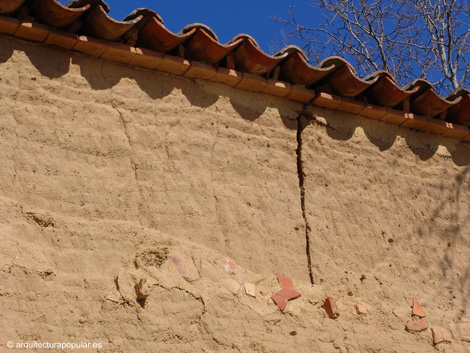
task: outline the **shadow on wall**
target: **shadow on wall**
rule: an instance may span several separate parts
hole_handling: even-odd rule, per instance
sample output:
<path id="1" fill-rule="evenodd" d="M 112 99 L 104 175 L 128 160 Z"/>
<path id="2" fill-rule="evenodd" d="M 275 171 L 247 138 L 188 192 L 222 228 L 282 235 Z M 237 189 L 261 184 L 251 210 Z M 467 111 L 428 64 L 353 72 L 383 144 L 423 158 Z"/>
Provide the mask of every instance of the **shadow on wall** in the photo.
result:
<path id="1" fill-rule="evenodd" d="M 370 142 L 374 145 L 382 152 L 391 148 L 396 141 L 398 136 L 404 138 L 410 150 L 423 161 L 428 160 L 434 156 L 438 150 L 439 146 L 443 146 L 448 150 L 455 165 L 460 166 L 466 166 L 470 165 L 470 143 L 465 142 L 461 142 L 455 139 L 435 134 L 418 131 L 383 122 L 379 122 L 375 120 L 359 117 L 346 113 L 331 111 L 320 108 L 312 108 L 313 111 L 308 112 L 306 117 L 321 125 L 325 126 L 328 136 L 335 140 L 344 141 L 350 140 L 354 135 L 358 128 L 362 129 Z M 320 121 L 315 117 L 318 111 L 324 121 Z"/>
<path id="2" fill-rule="evenodd" d="M 259 118 L 269 106 L 279 110 L 284 125 L 291 130 L 297 130 L 296 118 L 302 107 L 301 103 L 288 102 L 289 105 L 296 105 L 297 114 L 293 114 L 292 110 L 284 111 L 282 106 L 286 101 L 280 104 L 280 100 L 275 97 L 266 96 L 262 99 L 256 99 L 256 107 L 252 106 L 246 99 L 240 99 L 240 92 L 234 90 L 230 87 L 224 86 L 216 92 L 216 90 L 201 90 L 199 85 L 186 83 L 191 79 L 186 79 L 138 68 L 137 69 L 127 66 L 82 55 L 78 53 L 73 53 L 57 48 L 49 48 L 42 45 L 34 44 L 15 39 L 0 38 L 0 63 L 8 62 L 15 51 L 23 52 L 32 64 L 42 76 L 51 79 L 57 79 L 68 73 L 72 66 L 78 66 L 82 77 L 87 81 L 91 88 L 98 91 L 111 89 L 123 79 L 127 78 L 135 81 L 144 92 L 152 99 L 161 99 L 171 94 L 174 89 L 179 89 L 193 106 L 206 108 L 216 103 L 220 97 L 221 92 L 228 97 L 234 109 L 244 120 L 253 121 Z M 165 75 L 165 81 L 160 85 L 158 79 Z M 246 96 L 252 93 L 244 92 Z"/>
<path id="3" fill-rule="evenodd" d="M 458 318 L 461 319 L 469 314 L 470 294 L 470 267 L 467 254 L 465 263 L 456 263 L 456 259 L 466 257 L 463 253 L 469 248 L 470 242 L 468 228 L 470 224 L 470 220 L 468 216 L 468 206 L 467 202 L 470 189 L 470 165 L 460 171 L 452 182 L 452 187 L 449 194 L 443 196 L 439 203 L 429 212 L 429 216 L 425 222 L 421 223 L 417 229 L 417 233 L 422 249 L 426 249 L 427 241 L 427 235 L 433 233 L 437 234 L 442 241 L 442 246 L 445 250 L 443 256 L 439 259 L 443 277 L 448 286 L 442 288 L 438 295 L 455 299 L 454 292 L 463 294 L 460 303 L 455 302 L 454 304 L 458 309 Z M 419 258 L 420 264 L 425 264 L 427 259 L 431 254 L 424 252 Z M 456 271 L 456 268 L 460 268 L 461 272 Z"/>
<path id="4" fill-rule="evenodd" d="M 470 218 L 468 217 L 470 188 L 470 144 L 441 136 L 412 130 L 363 118 L 358 118 L 345 113 L 341 114 L 318 108 L 311 108 L 307 113 L 307 118 L 324 127 L 329 137 L 337 141 L 349 141 L 353 144 L 358 140 L 353 139 L 358 128 L 363 130 L 369 142 L 380 150 L 372 152 L 376 157 L 392 147 L 400 136 L 404 140 L 409 150 L 422 161 L 427 161 L 439 153 L 439 147 L 444 146 L 451 155 L 439 155 L 437 160 L 430 163 L 437 164 L 437 173 L 441 176 L 440 183 L 433 187 L 426 181 L 427 188 L 436 187 L 427 194 L 426 187 L 421 188 L 419 184 L 411 187 L 433 199 L 422 211 L 423 219 L 418 218 L 413 225 L 413 229 L 406 237 L 406 249 L 415 249 L 413 256 L 420 268 L 425 268 L 431 262 L 438 263 L 440 272 L 433 279 L 438 285 L 426 284 L 433 288 L 434 303 L 448 297 L 455 309 L 457 321 L 466 318 L 470 313 L 470 265 L 467 252 L 470 247 Z M 410 170 L 410 174 L 417 174 L 431 164 L 423 163 L 416 171 Z M 400 154 L 400 150 L 397 158 L 407 158 L 406 153 Z M 438 236 L 432 241 L 430 245 L 430 236 Z M 392 217 L 396 216 L 391 208 Z M 367 147 L 367 142 L 360 141 Z M 402 230 L 396 229 L 402 234 Z"/>
<path id="5" fill-rule="evenodd" d="M 220 98 L 221 93 L 228 97 L 233 108 L 244 120 L 253 121 L 259 118 L 268 107 L 272 107 L 278 110 L 285 126 L 289 129 L 297 130 L 296 114 L 292 114 L 292 109 L 284 109 L 283 104 L 295 105 L 299 114 L 302 107 L 300 103 L 289 102 L 275 97 L 266 96 L 262 99 L 248 92 L 244 92 L 244 96 L 250 96 L 254 97 L 252 101 L 245 100 L 240 92 L 229 87 L 221 85 L 221 89 L 209 91 L 200 89 L 199 85 L 189 85 L 179 77 L 167 75 L 164 84 L 159 84 L 156 79 L 160 75 L 149 71 L 131 68 L 126 66 L 57 49 L 51 57 L 51 49 L 44 46 L 29 43 L 14 39 L 0 38 L 0 63 L 8 61 L 15 50 L 24 52 L 34 67 L 45 77 L 53 80 L 69 73 L 71 63 L 78 66 L 82 76 L 94 90 L 106 90 L 112 88 L 124 78 L 135 80 L 142 90 L 152 99 L 161 99 L 169 95 L 175 88 L 180 89 L 192 105 L 204 108 L 211 106 Z M 333 139 L 345 141 L 351 139 L 358 127 L 362 128 L 370 142 L 382 151 L 387 150 L 393 146 L 399 134 L 405 139 L 411 151 L 422 160 L 428 160 L 435 155 L 440 145 L 445 146 L 451 153 L 453 162 L 460 167 L 470 165 L 470 143 L 461 143 L 453 139 L 433 134 L 422 133 L 391 125 L 389 129 L 384 129 L 384 124 L 369 119 L 355 117 L 343 119 L 338 126 L 338 115 L 349 115 L 320 109 L 326 113 L 321 115 L 326 119 L 326 127 L 328 135 Z"/>

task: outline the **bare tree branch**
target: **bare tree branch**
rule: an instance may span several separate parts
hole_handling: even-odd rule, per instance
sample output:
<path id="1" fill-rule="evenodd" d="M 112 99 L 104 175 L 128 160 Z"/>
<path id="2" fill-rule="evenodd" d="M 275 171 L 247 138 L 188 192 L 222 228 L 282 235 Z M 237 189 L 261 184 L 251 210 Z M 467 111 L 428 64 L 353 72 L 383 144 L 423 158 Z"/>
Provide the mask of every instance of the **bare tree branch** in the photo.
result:
<path id="1" fill-rule="evenodd" d="M 399 84 L 404 85 L 417 78 L 423 78 L 435 84 L 437 89 L 443 92 L 454 90 L 467 84 L 470 78 L 470 65 L 469 61 L 470 49 L 469 41 L 470 33 L 470 9 L 465 0 L 310 0 L 308 4 L 321 13 L 324 20 L 318 25 L 308 25 L 297 22 L 295 4 L 290 5 L 290 19 L 273 18 L 284 25 L 283 44 L 296 44 L 302 47 L 310 58 L 317 61 L 331 55 L 339 55 L 352 62 L 360 75 L 366 75 L 375 70 L 384 69 L 393 74 Z"/>

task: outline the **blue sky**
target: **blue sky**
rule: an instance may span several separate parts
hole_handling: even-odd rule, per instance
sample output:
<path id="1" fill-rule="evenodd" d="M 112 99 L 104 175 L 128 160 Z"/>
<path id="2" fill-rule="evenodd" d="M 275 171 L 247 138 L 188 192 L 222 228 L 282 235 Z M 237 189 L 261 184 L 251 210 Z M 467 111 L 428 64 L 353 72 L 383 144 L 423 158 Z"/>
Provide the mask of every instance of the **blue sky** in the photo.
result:
<path id="1" fill-rule="evenodd" d="M 135 9 L 144 7 L 156 11 L 163 18 L 165 26 L 173 32 L 178 32 L 187 25 L 196 22 L 206 24 L 214 30 L 222 43 L 226 43 L 239 33 L 245 33 L 254 37 L 258 42 L 263 50 L 270 53 L 272 49 L 274 40 L 282 41 L 281 31 L 282 25 L 275 22 L 269 18 L 273 16 L 289 18 L 289 6 L 292 1 L 288 0 L 235 0 L 230 1 L 224 0 L 202 0 L 198 1 L 190 0 L 170 0 L 162 1 L 140 0 L 129 1 L 119 0 L 105 0 L 111 8 L 109 15 L 120 21 Z M 299 1 L 296 8 L 303 20 L 307 21 L 314 16 L 314 12 L 306 5 L 309 1 L 305 0 L 302 7 Z M 62 4 L 68 0 L 60 0 Z"/>

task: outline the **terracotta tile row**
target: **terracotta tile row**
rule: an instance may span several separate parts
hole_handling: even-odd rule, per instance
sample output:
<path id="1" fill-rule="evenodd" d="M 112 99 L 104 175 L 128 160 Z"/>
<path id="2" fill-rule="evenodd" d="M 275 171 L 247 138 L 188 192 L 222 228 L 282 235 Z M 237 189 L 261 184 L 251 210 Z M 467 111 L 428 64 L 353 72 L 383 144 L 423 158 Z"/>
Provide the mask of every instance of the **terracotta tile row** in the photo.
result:
<path id="1" fill-rule="evenodd" d="M 194 79 L 198 78 L 226 84 L 237 88 L 274 95 L 288 99 L 355 114 L 412 128 L 470 141 L 470 92 L 462 88 L 444 98 L 440 97 L 427 81 L 417 80 L 402 88 L 397 86 L 393 77 L 388 72 L 378 71 L 362 79 L 357 76 L 352 66 L 341 57 L 329 57 L 314 67 L 301 49 L 294 46 L 285 47 L 275 55 L 265 54 L 250 35 L 240 34 L 225 44 L 220 43 L 215 33 L 207 26 L 200 24 L 189 25 L 176 34 L 164 27 L 161 17 L 154 11 L 147 9 L 138 9 L 121 21 L 115 20 L 108 15 L 109 7 L 103 0 L 75 0 L 64 6 L 56 0 L 0 0 L 0 33 L 80 52 L 89 55 L 130 65 L 164 71 Z"/>

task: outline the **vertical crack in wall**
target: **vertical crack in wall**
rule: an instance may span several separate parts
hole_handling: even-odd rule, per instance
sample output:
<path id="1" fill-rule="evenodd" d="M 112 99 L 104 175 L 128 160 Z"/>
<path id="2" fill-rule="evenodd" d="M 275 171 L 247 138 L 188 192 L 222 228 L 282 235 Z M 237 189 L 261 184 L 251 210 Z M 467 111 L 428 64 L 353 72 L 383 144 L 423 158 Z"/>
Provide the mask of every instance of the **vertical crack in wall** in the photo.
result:
<path id="1" fill-rule="evenodd" d="M 297 169 L 299 181 L 300 194 L 301 198 L 301 204 L 302 214 L 305 224 L 306 251 L 308 270 L 310 280 L 311 284 L 314 284 L 314 279 L 312 269 L 312 262 L 310 248 L 310 234 L 311 228 L 307 219 L 305 209 L 305 195 L 304 176 L 302 156 L 303 151 L 303 147 L 302 134 L 304 127 L 302 121 L 303 113 L 297 119 L 298 124 L 297 129 L 297 148 L 296 152 L 297 156 Z"/>
<path id="2" fill-rule="evenodd" d="M 219 132 L 219 109 L 216 103 L 215 107 L 216 111 L 215 132 L 215 138 L 214 143 L 212 146 L 210 155 L 211 157 L 210 164 L 211 164 L 210 168 L 210 172 L 212 189 L 212 194 L 214 199 L 215 215 L 217 224 L 223 236 L 224 242 L 225 253 L 227 253 L 228 237 L 225 230 L 224 226 L 221 221 L 221 213 L 219 207 L 219 200 L 217 196 L 216 190 L 214 186 L 215 181 L 214 176 L 214 169 L 215 153 L 216 145 L 218 144 Z"/>
<path id="3" fill-rule="evenodd" d="M 138 212 L 139 218 L 138 220 L 140 225 L 143 226 L 143 220 L 142 222 L 143 215 L 141 211 L 142 203 L 143 205 L 144 200 L 138 178 L 138 166 L 135 162 L 133 156 L 132 158 L 133 147 L 127 124 L 123 115 L 113 100 L 111 100 L 110 103 L 112 107 L 118 114 L 121 121 L 123 127 L 123 131 L 128 141 L 130 149 L 130 154 L 129 158 L 131 167 L 134 173 L 133 174 L 136 185 L 136 188 L 140 198 L 140 202 L 138 208 Z"/>

